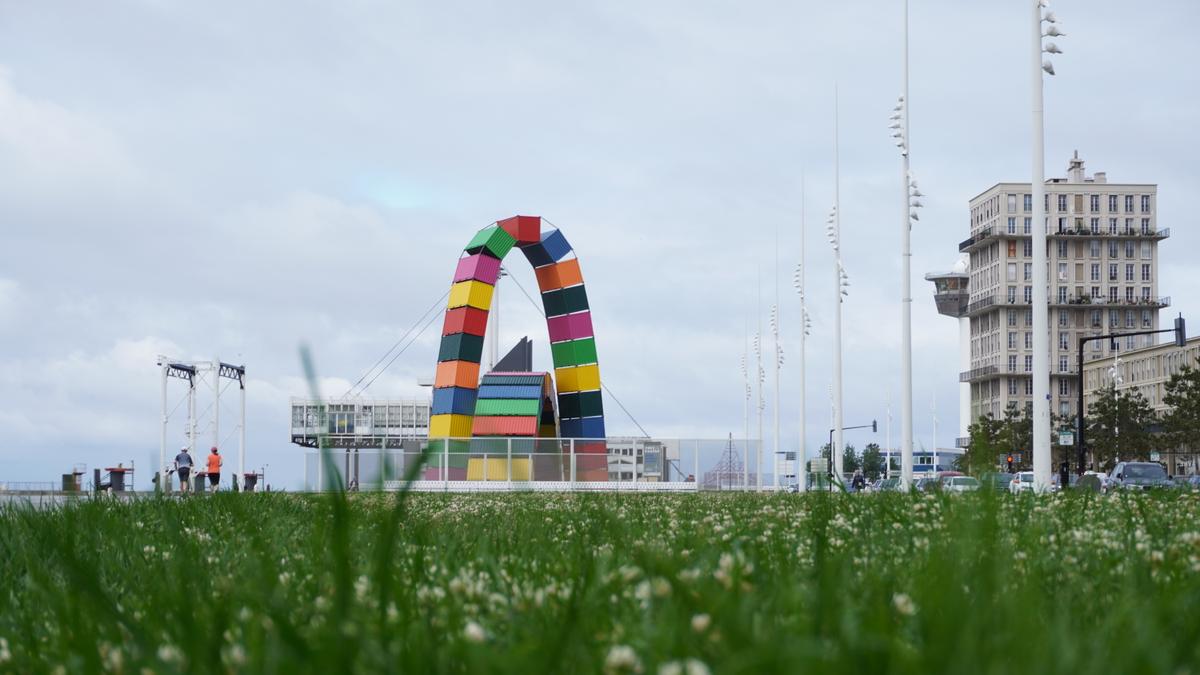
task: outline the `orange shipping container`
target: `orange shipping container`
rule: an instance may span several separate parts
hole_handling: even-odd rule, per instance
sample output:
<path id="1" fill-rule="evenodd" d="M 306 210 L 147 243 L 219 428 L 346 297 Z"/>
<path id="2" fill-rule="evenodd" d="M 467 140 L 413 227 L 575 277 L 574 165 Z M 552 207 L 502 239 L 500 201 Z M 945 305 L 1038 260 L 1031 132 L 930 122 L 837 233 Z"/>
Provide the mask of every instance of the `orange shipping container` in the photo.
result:
<path id="1" fill-rule="evenodd" d="M 435 380 L 435 387 L 439 388 L 446 387 L 459 387 L 473 389 L 478 387 L 480 364 L 468 361 L 455 360 L 457 361 L 445 361 L 437 364 Z"/>

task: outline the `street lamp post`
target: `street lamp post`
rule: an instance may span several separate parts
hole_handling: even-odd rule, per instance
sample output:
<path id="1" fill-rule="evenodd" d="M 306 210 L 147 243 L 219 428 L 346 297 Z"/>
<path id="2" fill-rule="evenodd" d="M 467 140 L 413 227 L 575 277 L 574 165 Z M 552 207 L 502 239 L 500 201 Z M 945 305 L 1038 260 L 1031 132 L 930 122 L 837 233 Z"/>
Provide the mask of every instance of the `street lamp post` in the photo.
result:
<path id="1" fill-rule="evenodd" d="M 840 252 L 839 219 L 836 204 L 827 221 L 826 235 L 834 251 L 835 272 L 837 280 L 835 287 L 836 298 L 834 316 L 834 368 L 832 389 L 831 394 L 833 398 L 833 431 L 838 447 L 842 444 L 843 403 L 842 390 L 842 342 L 841 319 L 843 298 L 848 295 L 849 280 L 842 263 Z M 831 453 L 831 465 L 838 480 L 842 480 L 843 467 L 840 454 Z"/>
<path id="2" fill-rule="evenodd" d="M 832 467 L 832 458 L 836 455 L 840 457 L 840 452 L 835 452 L 833 445 L 833 439 L 835 431 L 842 431 L 858 429 L 871 428 L 873 433 L 877 433 L 877 420 L 873 420 L 870 425 L 860 425 L 845 427 L 839 429 L 831 428 L 829 433 L 830 443 L 830 458 Z M 832 491 L 832 471 L 830 471 L 830 479 L 829 491 Z"/>
<path id="3" fill-rule="evenodd" d="M 1032 308 L 1033 350 L 1032 359 L 1033 411 L 1032 430 L 1034 489 L 1040 493 L 1051 489 L 1051 474 L 1049 362 L 1048 307 L 1048 285 L 1044 174 L 1043 72 L 1054 75 L 1054 68 L 1049 60 L 1043 61 L 1042 55 L 1062 53 L 1053 42 L 1043 43 L 1043 38 L 1063 35 L 1056 26 L 1057 20 L 1052 12 L 1043 10 L 1048 4 L 1048 0 L 1030 0 L 1032 5 L 1031 77 L 1032 103 L 1032 219 L 1033 277 Z M 1048 27 L 1043 33 L 1043 23 Z"/>
<path id="4" fill-rule="evenodd" d="M 807 483 L 805 434 L 806 430 L 806 378 L 805 368 L 806 352 L 806 339 L 812 327 L 806 305 L 804 264 L 805 254 L 805 231 L 806 227 L 804 182 L 802 176 L 801 187 L 801 202 L 800 261 L 796 267 L 793 280 L 793 284 L 800 298 L 801 307 L 802 327 L 799 338 L 799 425 L 799 443 L 796 455 L 795 469 L 798 493 L 806 491 Z"/>

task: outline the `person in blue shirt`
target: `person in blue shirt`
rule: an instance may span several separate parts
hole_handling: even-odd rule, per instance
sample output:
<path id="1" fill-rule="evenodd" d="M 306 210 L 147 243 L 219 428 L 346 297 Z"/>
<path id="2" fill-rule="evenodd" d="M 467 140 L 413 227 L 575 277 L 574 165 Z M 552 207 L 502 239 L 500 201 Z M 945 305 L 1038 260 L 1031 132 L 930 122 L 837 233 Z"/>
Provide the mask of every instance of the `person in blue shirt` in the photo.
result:
<path id="1" fill-rule="evenodd" d="M 175 468 L 178 473 L 180 482 L 180 491 L 185 492 L 190 491 L 190 475 L 193 464 L 193 460 L 188 451 L 188 447 L 183 447 L 175 459 Z"/>

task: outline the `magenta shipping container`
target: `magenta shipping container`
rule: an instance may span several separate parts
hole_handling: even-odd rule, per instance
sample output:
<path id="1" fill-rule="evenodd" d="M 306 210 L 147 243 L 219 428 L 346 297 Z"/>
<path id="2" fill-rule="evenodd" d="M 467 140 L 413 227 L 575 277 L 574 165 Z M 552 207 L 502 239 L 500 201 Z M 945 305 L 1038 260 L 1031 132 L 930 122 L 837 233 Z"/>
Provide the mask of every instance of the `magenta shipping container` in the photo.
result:
<path id="1" fill-rule="evenodd" d="M 501 263 L 499 259 L 480 253 L 468 256 L 459 259 L 454 279 L 455 282 L 470 280 L 478 280 L 494 286 L 497 281 Z"/>
<path id="2" fill-rule="evenodd" d="M 552 343 L 589 337 L 593 337 L 593 330 L 589 310 L 580 313 L 550 317 L 547 321 L 550 340 Z"/>

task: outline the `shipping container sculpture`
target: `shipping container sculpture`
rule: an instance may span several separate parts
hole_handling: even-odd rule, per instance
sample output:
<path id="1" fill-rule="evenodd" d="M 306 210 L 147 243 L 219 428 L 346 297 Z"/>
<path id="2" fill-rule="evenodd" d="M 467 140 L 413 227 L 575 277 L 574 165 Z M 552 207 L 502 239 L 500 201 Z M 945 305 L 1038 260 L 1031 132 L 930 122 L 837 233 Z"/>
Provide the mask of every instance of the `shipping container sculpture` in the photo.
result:
<path id="1" fill-rule="evenodd" d="M 501 262 L 513 248 L 519 248 L 535 270 L 545 312 L 557 388 L 557 432 L 561 438 L 604 439 L 605 430 L 597 354 L 589 305 L 578 260 L 559 229 L 541 230 L 542 222 L 538 216 L 515 216 L 484 227 L 471 240 L 457 263 L 444 322 L 429 430 L 430 438 L 467 438 L 473 436 L 514 435 L 496 432 L 498 422 L 488 419 L 498 403 L 486 403 L 479 390 L 482 347 L 493 290 L 499 276 Z M 540 407 L 520 436 L 545 436 L 550 430 Z M 579 443 L 576 453 L 605 453 L 604 443 Z M 554 394 L 555 389 L 547 378 L 544 384 L 547 393 Z"/>

